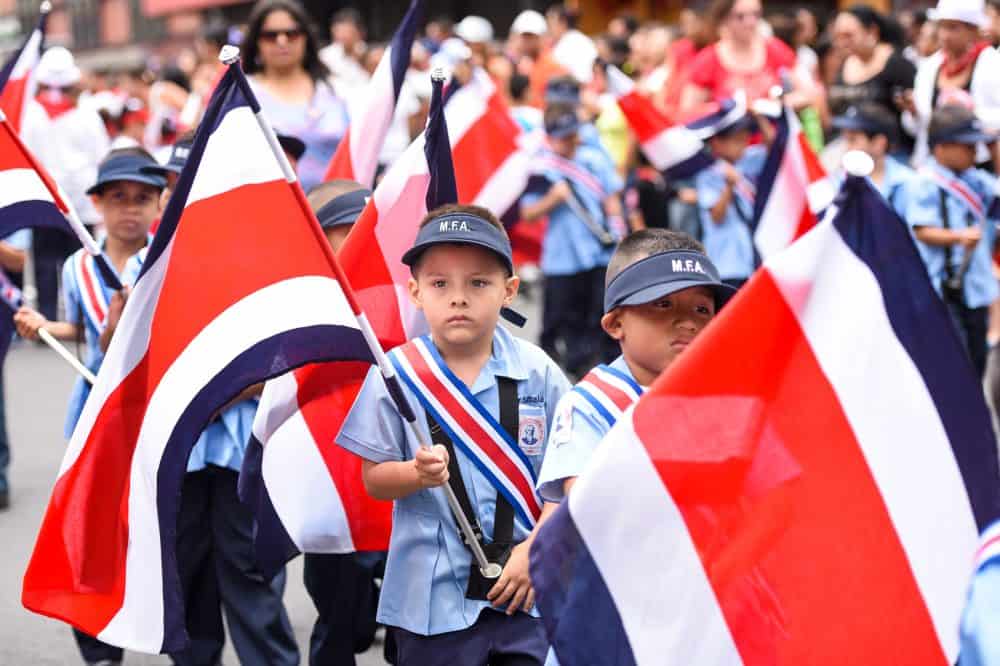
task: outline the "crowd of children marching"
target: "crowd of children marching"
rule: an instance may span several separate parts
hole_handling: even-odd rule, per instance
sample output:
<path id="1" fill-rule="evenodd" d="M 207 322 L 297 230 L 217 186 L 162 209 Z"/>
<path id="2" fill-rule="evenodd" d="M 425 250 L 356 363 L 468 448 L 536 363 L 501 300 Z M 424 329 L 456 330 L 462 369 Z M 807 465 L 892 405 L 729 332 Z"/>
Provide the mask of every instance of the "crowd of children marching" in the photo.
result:
<path id="1" fill-rule="evenodd" d="M 772 137 L 769 119 L 744 111 L 731 98 L 741 78 L 730 58 L 767 34 L 764 71 L 777 62 L 775 84 L 783 85 L 815 144 L 836 136 L 835 147 L 866 152 L 875 164 L 869 180 L 911 230 L 932 282 L 949 310 L 975 371 L 983 378 L 1000 323 L 992 308 L 1000 297 L 995 265 L 997 177 L 980 151 L 997 144 L 972 96 L 945 95 L 920 128 L 928 156 L 912 167 L 902 117 L 912 85 L 898 89 L 898 108 L 863 93 L 831 113 L 822 94 L 829 43 L 817 58 L 807 12 L 794 16 L 789 41 L 784 13 L 763 24 L 759 0 L 713 2 L 713 42 L 697 12 L 677 32 L 621 16 L 595 41 L 576 30 L 577 15 L 562 5 L 517 16 L 507 45 L 498 47 L 486 19 L 433 20 L 417 45 L 398 129 L 407 140 L 421 127 L 427 66 L 436 52 L 483 67 L 501 83 L 519 126 L 546 135 L 535 174 L 520 202 L 520 221 L 509 229 L 490 211 L 466 204 L 439 208 L 422 219 L 415 244 L 401 259 L 411 269 L 410 297 L 429 322 L 430 333 L 392 353 L 418 353 L 440 372 L 414 371 L 403 389 L 418 408 L 417 431 L 407 427 L 379 375 L 373 368 L 336 442 L 364 459 L 363 481 L 371 496 L 396 502 L 389 552 L 306 556 L 305 583 L 319 613 L 308 650 L 311 664 L 350 664 L 372 641 L 377 623 L 390 628 L 385 657 L 398 664 L 538 664 L 555 662 L 535 608 L 527 553 L 538 528 L 567 494 L 616 419 L 686 348 L 760 265 L 752 237 L 756 184 Z M 138 277 L 148 241 L 187 156 L 204 88 L 217 73 L 212 51 L 232 35 L 213 27 L 184 79 L 165 71 L 155 95 L 138 75 L 128 91 L 109 92 L 82 73 L 66 49 L 49 49 L 40 67 L 37 118 L 25 120 L 25 140 L 68 192 L 85 222 L 100 227 L 104 251 L 126 286 Z M 285 574 L 266 581 L 253 570 L 253 518 L 235 491 L 261 387 L 251 387 L 219 413 L 203 432 L 188 462 L 177 529 L 177 552 L 191 646 L 170 657 L 178 664 L 218 664 L 226 641 L 222 615 L 242 664 L 298 664 L 300 656 L 282 600 Z M 129 293 L 111 289 L 89 255 L 80 249 L 65 258 L 58 242 L 36 234 L 34 249 L 39 308 L 24 307 L 14 317 L 19 335 L 30 340 L 43 328 L 58 339 L 83 341 L 86 366 L 97 372 Z M 623 67 L 673 120 L 683 118 L 704 139 L 716 162 L 688 182 L 670 182 L 644 162 L 601 81 L 604 62 Z M 501 440 L 512 442 L 537 477 L 542 510 L 530 526 L 465 451 L 441 406 L 423 402 L 411 387 L 438 383 L 442 375 Z M 540 348 L 497 325 L 521 287 L 516 260 L 533 237 L 542 241 L 535 262 L 544 280 Z M 375 45 L 363 46 L 361 16 L 346 10 L 332 19 L 334 44 L 320 52 L 339 81 L 331 96 L 367 81 Z M 372 193 L 351 180 L 310 186 L 307 197 L 335 252 Z M 504 565 L 499 578 L 487 578 L 479 570 L 448 503 L 435 488 L 449 484 L 490 557 Z M 941 1 L 935 20 L 946 31 L 988 15 L 982 3 Z M 87 664 L 120 664 L 123 651 L 76 631 L 80 652 Z M 270 30 L 250 27 L 260 43 L 287 45 L 303 39 L 308 26 Z M 0 265 L 18 271 L 28 244 L 21 236 L 0 243 Z M 291 161 L 317 158 L 308 137 L 281 136 Z M 89 390 L 81 378 L 73 388 L 65 433 L 71 433 Z M 261 0 L 293 22 L 300 12 L 290 0 Z M 706 95 L 712 66 L 729 87 L 716 99 Z M 177 88 L 184 91 L 170 113 L 160 113 Z M 59 264 L 62 315 L 53 297 Z M 881 17 L 875 40 L 886 37 L 889 18 Z M 8 502 L 5 468 L 1 470 L 2 506 Z M 845 68 L 829 85 L 844 87 Z M 849 14 L 865 25 L 865 11 Z"/>

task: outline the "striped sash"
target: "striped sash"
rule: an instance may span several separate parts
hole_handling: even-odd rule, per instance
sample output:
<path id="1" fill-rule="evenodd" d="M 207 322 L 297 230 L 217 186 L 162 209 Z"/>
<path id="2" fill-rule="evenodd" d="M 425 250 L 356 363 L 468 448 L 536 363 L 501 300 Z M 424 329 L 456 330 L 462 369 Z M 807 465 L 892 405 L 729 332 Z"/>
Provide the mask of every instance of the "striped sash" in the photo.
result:
<path id="1" fill-rule="evenodd" d="M 389 356 L 399 375 L 420 402 L 448 435 L 455 447 L 461 450 L 490 482 L 510 503 L 519 521 L 529 530 L 534 526 L 541 511 L 541 501 L 535 492 L 536 475 L 529 459 L 501 425 L 473 395 L 465 384 L 450 371 L 427 335 L 413 340 L 391 351 Z"/>
<path id="2" fill-rule="evenodd" d="M 607 421 L 609 428 L 613 426 L 628 407 L 637 401 L 643 392 L 641 386 L 625 373 L 605 365 L 599 365 L 589 373 L 572 389 L 573 393 L 582 398 L 591 406 Z"/>
<path id="3" fill-rule="evenodd" d="M 23 295 L 20 289 L 12 282 L 7 274 L 0 268 L 0 299 L 11 309 L 16 312 L 23 303 Z"/>
<path id="4" fill-rule="evenodd" d="M 974 571 L 977 571 L 990 561 L 1000 557 L 1000 521 L 997 521 L 987 528 L 981 536 L 979 545 L 975 554 L 974 567 Z"/>
<path id="5" fill-rule="evenodd" d="M 604 186 L 596 176 L 575 162 L 550 151 L 546 151 L 541 153 L 536 162 L 536 166 L 543 169 L 549 169 L 557 172 L 564 177 L 570 179 L 584 188 L 598 201 L 603 201 L 607 196 Z"/>
<path id="6" fill-rule="evenodd" d="M 957 178 L 951 177 L 934 168 L 925 168 L 920 171 L 940 187 L 962 203 L 972 214 L 977 223 L 984 223 L 986 216 L 986 206 L 981 197 L 965 183 Z"/>
<path id="7" fill-rule="evenodd" d="M 94 330 L 99 332 L 104 329 L 109 303 L 109 298 L 106 292 L 97 267 L 95 259 L 85 251 L 78 251 L 73 259 L 73 267 L 84 313 Z"/>

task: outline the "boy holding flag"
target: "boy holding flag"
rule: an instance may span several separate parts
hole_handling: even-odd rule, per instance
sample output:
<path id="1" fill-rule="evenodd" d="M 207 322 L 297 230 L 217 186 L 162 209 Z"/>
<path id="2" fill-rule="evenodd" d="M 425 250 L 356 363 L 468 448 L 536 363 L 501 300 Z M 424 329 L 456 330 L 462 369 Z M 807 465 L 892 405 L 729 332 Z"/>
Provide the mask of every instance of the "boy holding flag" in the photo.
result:
<path id="1" fill-rule="evenodd" d="M 395 349 L 389 355 L 403 381 L 403 392 L 417 413 L 417 427 L 408 430 L 376 368 L 370 373 L 336 441 L 365 460 L 362 477 L 372 497 L 395 500 L 393 531 L 379 607 L 379 622 L 395 628 L 399 664 L 502 663 L 542 664 L 548 647 L 537 613 L 527 569 L 529 546 L 537 527 L 555 506 L 544 506 L 534 491 L 534 479 L 545 449 L 546 432 L 557 402 L 569 386 L 560 370 L 541 350 L 498 327 L 499 316 L 516 296 L 519 280 L 513 273 L 510 244 L 502 225 L 490 212 L 480 207 L 447 205 L 430 212 L 421 224 L 414 246 L 402 258 L 411 267 L 410 298 L 426 317 L 431 333 Z M 501 574 L 476 567 L 443 494 L 432 489 L 449 483 L 467 519 L 476 526 L 477 540 L 492 564 L 502 564 Z"/>

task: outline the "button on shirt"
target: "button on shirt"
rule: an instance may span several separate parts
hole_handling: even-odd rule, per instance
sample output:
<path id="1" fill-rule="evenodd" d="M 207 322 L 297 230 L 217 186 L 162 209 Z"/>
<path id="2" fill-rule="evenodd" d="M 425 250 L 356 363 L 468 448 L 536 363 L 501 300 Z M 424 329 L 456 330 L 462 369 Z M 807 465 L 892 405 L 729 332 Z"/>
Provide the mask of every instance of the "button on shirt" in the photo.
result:
<path id="1" fill-rule="evenodd" d="M 424 489 L 394 502 L 393 523 L 387 566 L 379 603 L 378 622 L 423 635 L 434 635 L 470 627 L 489 603 L 465 598 L 472 556 L 462 541 L 442 489 Z M 498 327 L 494 335 L 492 355 L 469 390 L 495 418 L 499 418 L 497 375 L 517 380 L 520 428 L 518 443 L 538 472 L 543 457 L 547 426 L 551 421 L 557 402 L 570 387 L 562 372 L 542 350 Z M 377 368 L 373 366 L 336 440 L 339 445 L 374 463 L 411 460 L 420 444 L 396 409 Z M 461 451 L 455 449 L 461 475 L 486 537 L 492 536 L 497 490 Z M 426 415 L 415 396 L 404 386 L 403 390 L 416 415 L 416 424 L 424 443 L 431 442 L 426 422 Z M 520 542 L 529 532 L 515 520 L 513 537 Z"/>
<path id="2" fill-rule="evenodd" d="M 986 307 L 1000 295 L 996 279 L 993 274 L 991 252 L 996 235 L 993 220 L 983 226 L 983 237 L 973 250 L 974 254 L 964 279 L 963 290 L 966 305 L 971 308 Z M 908 189 L 905 219 L 912 228 L 923 227 L 945 227 L 941 212 L 939 186 L 931 177 L 924 173 L 918 173 Z M 927 168 L 936 170 L 949 179 L 956 178 L 978 194 L 988 211 L 995 198 L 995 178 L 982 170 L 971 168 L 957 175 L 932 161 Z M 941 286 L 947 275 L 945 259 L 947 253 L 944 247 L 928 245 L 917 241 L 918 248 L 936 290 L 941 294 Z M 946 208 L 948 215 L 948 228 L 955 230 L 961 230 L 979 224 L 959 198 L 946 191 Z M 957 273 L 967 250 L 959 244 L 950 247 L 952 270 Z"/>
<path id="3" fill-rule="evenodd" d="M 541 269 L 545 275 L 572 275 L 608 265 L 613 248 L 602 246 L 599 240 L 567 204 L 563 202 L 549 213 L 548 225 L 543 242 Z M 604 197 L 579 183 L 573 181 L 573 188 L 578 200 L 594 221 L 603 225 L 606 221 L 603 205 L 603 198 L 623 190 L 623 183 L 607 156 L 586 145 L 580 145 L 571 161 L 592 175 L 600 182 L 604 192 Z M 568 178 L 562 172 L 547 168 L 542 174 L 551 184 Z M 544 196 L 544 192 L 529 192 L 522 197 L 522 205 L 532 205 Z"/>
<path id="4" fill-rule="evenodd" d="M 583 472 L 600 443 L 613 426 L 598 408 L 577 391 L 570 391 L 562 398 L 557 406 L 546 452 L 537 483 L 539 493 L 544 500 L 557 503 L 564 498 L 563 486 L 566 479 L 577 477 Z M 609 367 L 620 372 L 638 387 L 623 357 L 619 356 Z"/>
<path id="5" fill-rule="evenodd" d="M 755 271 L 755 257 L 750 225 L 753 218 L 753 203 L 735 193 L 731 202 L 720 222 L 713 221 L 710 210 L 719 200 L 726 186 L 724 172 L 716 167 L 702 170 L 695 178 L 695 182 L 702 233 L 702 239 L 708 255 L 716 265 L 723 279 L 746 279 Z M 766 149 L 762 146 L 750 146 L 734 167 L 753 184 L 762 169 L 766 158 Z"/>

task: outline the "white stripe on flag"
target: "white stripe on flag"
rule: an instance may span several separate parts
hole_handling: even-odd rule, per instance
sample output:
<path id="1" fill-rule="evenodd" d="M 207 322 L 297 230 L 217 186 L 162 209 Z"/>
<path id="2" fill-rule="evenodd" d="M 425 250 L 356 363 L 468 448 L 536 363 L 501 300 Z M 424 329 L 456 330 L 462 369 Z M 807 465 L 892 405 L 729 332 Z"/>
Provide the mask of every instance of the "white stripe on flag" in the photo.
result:
<path id="1" fill-rule="evenodd" d="M 376 146 L 371 145 L 374 137 L 384 137 L 393 119 L 396 102 L 391 60 L 392 45 L 386 48 L 376 69 L 369 83 L 364 90 L 365 98 L 355 107 L 366 114 L 351 123 L 348 130 L 350 134 L 349 152 L 355 180 L 367 185 L 371 185 L 376 171 L 383 141 Z"/>
<path id="2" fill-rule="evenodd" d="M 126 558 L 126 582 L 122 607 L 97 638 L 107 642 L 156 653 L 162 645 L 163 585 L 157 494 L 157 475 L 151 471 L 159 469 L 167 440 L 192 400 L 191 388 L 204 386 L 217 375 L 239 354 L 261 341 L 288 331 L 318 324 L 334 324 L 357 329 L 357 325 L 338 282 L 327 277 L 307 276 L 280 281 L 252 293 L 228 308 L 202 330 L 186 347 L 167 370 L 150 397 L 136 445 L 131 467 L 129 503 L 129 545 Z M 302 307 L 302 303 L 323 303 L 328 305 L 321 309 Z M 149 283 L 152 276 L 146 275 L 138 284 Z M 136 644 L 133 637 L 144 637 L 142 644 Z M 141 619 L 142 627 L 133 625 Z M 162 255 L 157 265 L 165 261 Z"/>
<path id="3" fill-rule="evenodd" d="M 214 132 L 210 135 L 187 200 L 187 207 L 200 200 L 212 197 L 242 186 L 286 179 L 250 107 L 241 107 L 227 112 Z"/>
<path id="4" fill-rule="evenodd" d="M 572 518 L 615 603 L 637 664 L 660 664 L 669 655 L 669 663 L 705 666 L 733 666 L 743 663 L 681 515 L 633 429 L 630 409 L 598 448 L 589 466 L 601 473 L 581 475 L 568 500 Z M 622 479 L 628 479 L 628 492 L 622 490 Z"/>
<path id="5" fill-rule="evenodd" d="M 676 126 L 661 132 L 652 137 L 642 144 L 643 152 L 657 170 L 664 171 L 696 156 L 704 147 L 704 143 L 693 131 L 683 126 Z"/>
<path id="6" fill-rule="evenodd" d="M 42 32 L 35 27 L 29 39 L 25 44 L 11 72 L 9 79 L 16 80 L 21 79 L 30 73 L 39 60 L 39 51 L 43 37 Z"/>
<path id="7" fill-rule="evenodd" d="M 33 201 L 54 202 L 53 198 L 35 169 L 24 168 L 0 170 L 0 208 L 23 202 Z"/>
<path id="8" fill-rule="evenodd" d="M 754 241 L 759 252 L 764 259 L 787 247 L 792 243 L 802 215 L 808 204 L 803 186 L 806 182 L 806 167 L 793 130 L 790 128 L 787 145 L 776 175 L 772 189 L 768 197 L 754 236 Z"/>
<path id="9" fill-rule="evenodd" d="M 961 475 L 938 411 L 917 369 L 893 331 L 876 277 L 845 243 L 829 219 L 795 243 L 794 249 L 780 254 L 766 264 L 796 315 L 822 370 L 835 391 L 879 489 L 931 615 L 944 652 L 953 662 L 958 652 L 958 627 L 965 599 L 970 560 L 978 542 L 978 532 Z M 852 308 L 832 310 L 821 305 L 842 303 L 845 292 L 851 294 Z M 811 284 L 807 310 L 801 312 L 801 286 Z"/>
<path id="10" fill-rule="evenodd" d="M 473 203 L 484 207 L 501 216 L 519 199 L 527 184 L 533 158 L 541 146 L 541 135 L 533 133 L 532 135 L 523 135 L 519 139 L 519 148 L 506 159 L 497 170 L 493 173 L 475 196 Z"/>

